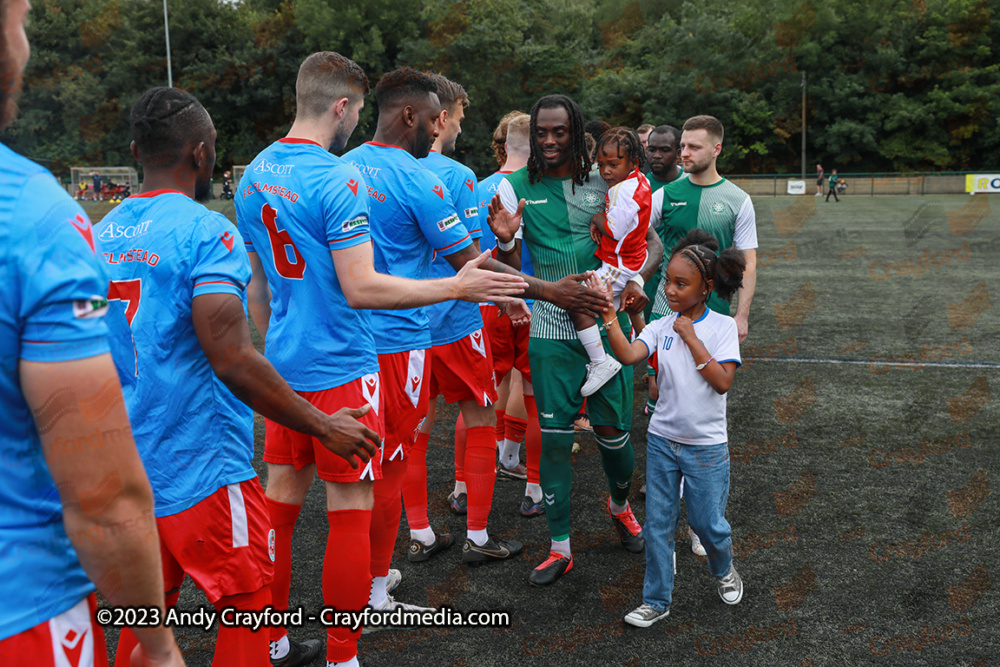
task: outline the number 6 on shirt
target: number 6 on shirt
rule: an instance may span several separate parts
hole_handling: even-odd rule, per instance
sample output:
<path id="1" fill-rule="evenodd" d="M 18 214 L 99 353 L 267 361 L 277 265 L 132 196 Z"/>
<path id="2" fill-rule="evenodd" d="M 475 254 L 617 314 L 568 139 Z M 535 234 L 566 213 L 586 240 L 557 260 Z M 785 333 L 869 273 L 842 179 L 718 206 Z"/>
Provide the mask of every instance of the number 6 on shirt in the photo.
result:
<path id="1" fill-rule="evenodd" d="M 301 280 L 306 268 L 306 263 L 287 230 L 277 228 L 277 211 L 266 202 L 261 208 L 261 220 L 268 233 L 272 248 L 272 255 L 275 267 L 279 275 L 288 279 Z M 290 247 L 294 255 L 294 261 L 289 260 L 286 248 Z"/>

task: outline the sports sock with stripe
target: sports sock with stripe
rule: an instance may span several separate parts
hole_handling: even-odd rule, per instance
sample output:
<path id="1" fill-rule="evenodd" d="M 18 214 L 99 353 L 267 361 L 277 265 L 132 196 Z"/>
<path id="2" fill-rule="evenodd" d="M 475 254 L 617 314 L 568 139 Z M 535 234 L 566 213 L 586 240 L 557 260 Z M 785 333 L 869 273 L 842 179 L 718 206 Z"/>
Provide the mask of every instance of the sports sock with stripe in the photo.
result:
<path id="1" fill-rule="evenodd" d="M 553 540 L 567 539 L 570 531 L 570 491 L 572 479 L 572 471 L 570 463 L 574 432 L 571 426 L 569 430 L 546 429 L 541 432 L 543 450 L 540 459 L 540 478 L 545 504 L 545 514 L 550 534 Z"/>
<path id="2" fill-rule="evenodd" d="M 609 485 L 612 502 L 619 506 L 624 505 L 628 499 L 634 470 L 635 460 L 634 451 L 631 444 L 629 432 L 626 431 L 616 436 L 606 437 L 595 435 L 602 458 L 602 463 Z"/>
<path id="3" fill-rule="evenodd" d="M 428 512 L 427 473 L 426 457 L 429 438 L 429 433 L 418 432 L 413 446 L 410 452 L 402 492 L 406 512 L 407 522 L 411 532 L 429 528 Z"/>
<path id="4" fill-rule="evenodd" d="M 467 526 L 470 531 L 486 529 L 488 517 L 491 507 L 495 481 L 496 444 L 494 440 L 494 429 L 489 426 L 467 428 L 467 442 L 465 456 L 465 473 L 467 488 Z"/>
<path id="5" fill-rule="evenodd" d="M 465 467 L 467 438 L 467 431 L 463 416 L 460 412 L 457 418 L 454 433 L 454 458 L 455 476 L 456 482 L 466 483 Z M 456 495 L 459 489 L 456 485 Z M 491 432 L 491 438 L 495 435 Z"/>
<path id="6" fill-rule="evenodd" d="M 371 590 L 370 562 L 371 558 L 370 537 L 372 514 L 370 510 L 352 510 L 327 511 L 330 528 L 327 541 L 323 568 L 322 583 L 324 605 L 344 611 L 359 611 L 367 605 Z M 360 627 L 355 631 L 342 627 L 330 627 L 327 631 L 326 659 L 333 662 L 346 662 L 357 655 L 357 642 L 361 632 Z"/>

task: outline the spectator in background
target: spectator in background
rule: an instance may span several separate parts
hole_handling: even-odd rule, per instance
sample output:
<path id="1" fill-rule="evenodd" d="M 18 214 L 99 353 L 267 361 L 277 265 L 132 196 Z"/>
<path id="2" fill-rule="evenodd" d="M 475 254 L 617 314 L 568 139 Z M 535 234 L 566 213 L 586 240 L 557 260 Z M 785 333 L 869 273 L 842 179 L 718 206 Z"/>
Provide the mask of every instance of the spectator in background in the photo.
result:
<path id="1" fill-rule="evenodd" d="M 836 202 L 839 202 L 839 198 L 837 195 L 837 170 L 833 169 L 829 177 L 828 190 L 825 201 L 828 202 L 831 193 L 834 197 Z"/>
<path id="2" fill-rule="evenodd" d="M 815 196 L 818 197 L 822 196 L 824 170 L 821 164 L 816 164 L 817 172 L 817 177 L 816 186 L 817 188 Z"/>
<path id="3" fill-rule="evenodd" d="M 637 133 L 644 150 L 648 150 L 648 138 L 655 126 L 648 123 L 644 123 L 637 128 Z"/>
<path id="4" fill-rule="evenodd" d="M 101 176 L 98 171 L 95 170 L 92 174 L 93 184 L 94 197 L 95 201 L 103 201 L 102 190 L 102 181 Z"/>

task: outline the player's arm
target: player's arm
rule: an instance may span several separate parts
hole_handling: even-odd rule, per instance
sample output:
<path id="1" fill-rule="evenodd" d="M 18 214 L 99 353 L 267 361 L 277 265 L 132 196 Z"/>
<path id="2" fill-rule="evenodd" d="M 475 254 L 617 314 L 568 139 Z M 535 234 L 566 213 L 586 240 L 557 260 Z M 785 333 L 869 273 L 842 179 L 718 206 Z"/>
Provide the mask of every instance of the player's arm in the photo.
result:
<path id="1" fill-rule="evenodd" d="M 270 363 L 253 346 L 241 298 L 229 293 L 209 293 L 194 297 L 192 304 L 192 320 L 201 346 L 215 373 L 237 398 L 265 417 L 294 430 L 317 438 L 330 450 L 357 468 L 356 456 L 364 465 L 376 452 L 380 441 L 378 434 L 357 421 L 371 407 L 343 408 L 331 415 L 323 413 L 293 391 Z"/>
<path id="2" fill-rule="evenodd" d="M 350 307 L 358 309 L 404 309 L 424 306 L 449 300 L 461 300 L 474 302 L 491 301 L 498 303 L 510 302 L 513 296 L 521 294 L 527 285 L 518 275 L 502 275 L 483 269 L 490 253 L 477 253 L 473 245 L 466 247 L 473 260 L 453 277 L 427 280 L 415 280 L 379 273 L 374 268 L 372 243 L 367 242 L 331 251 L 339 282 Z"/>
<path id="3" fill-rule="evenodd" d="M 271 295 L 262 263 L 257 253 L 247 251 L 252 271 L 252 280 L 247 286 L 247 295 L 248 309 L 256 327 L 262 337 L 266 339 L 271 313 L 270 303 Z"/>
<path id="4" fill-rule="evenodd" d="M 748 327 L 749 313 L 755 290 L 756 283 L 757 263 L 756 251 L 757 243 L 755 212 L 751 199 L 747 197 L 737 216 L 734 235 L 734 245 L 743 251 L 746 263 L 746 267 L 743 275 L 742 285 L 737 292 L 737 312 L 735 316 L 740 344 L 748 337 Z"/>
<path id="5" fill-rule="evenodd" d="M 755 291 L 757 266 L 756 248 L 743 250 L 746 266 L 742 280 L 742 285 L 737 292 L 737 312 L 734 318 L 737 323 L 740 344 L 748 337 L 748 321 L 750 308 Z"/>
<path id="6" fill-rule="evenodd" d="M 164 587 L 157 529 L 153 512 L 153 493 L 134 443 L 115 366 L 109 353 L 77 360 L 46 363 L 21 360 L 19 369 L 22 390 L 38 429 L 48 470 L 60 494 L 65 530 L 76 551 L 84 571 L 113 606 L 155 606 L 164 611 Z M 183 660 L 170 629 L 133 627 L 149 665 L 183 665 Z M 58 446 L 60 442 L 77 441 L 81 434 L 91 434 L 99 432 L 100 449 Z"/>

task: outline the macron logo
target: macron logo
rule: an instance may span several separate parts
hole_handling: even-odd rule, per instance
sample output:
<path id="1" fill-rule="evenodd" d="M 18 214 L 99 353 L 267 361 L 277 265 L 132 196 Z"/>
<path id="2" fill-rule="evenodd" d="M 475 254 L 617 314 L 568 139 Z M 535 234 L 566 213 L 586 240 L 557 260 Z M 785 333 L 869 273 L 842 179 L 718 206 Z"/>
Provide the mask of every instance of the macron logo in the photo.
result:
<path id="1" fill-rule="evenodd" d="M 444 199 L 443 192 L 443 188 L 440 186 L 434 186 L 432 189 L 434 193 L 438 195 L 442 200 Z"/>
<path id="2" fill-rule="evenodd" d="M 347 187 L 351 190 L 355 197 L 357 196 L 358 182 L 354 179 L 352 179 L 346 183 Z"/>
<path id="3" fill-rule="evenodd" d="M 223 244 L 227 249 L 230 253 L 232 251 L 234 243 L 234 237 L 232 233 L 227 231 L 223 234 L 219 236 Z"/>

